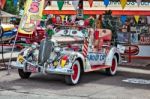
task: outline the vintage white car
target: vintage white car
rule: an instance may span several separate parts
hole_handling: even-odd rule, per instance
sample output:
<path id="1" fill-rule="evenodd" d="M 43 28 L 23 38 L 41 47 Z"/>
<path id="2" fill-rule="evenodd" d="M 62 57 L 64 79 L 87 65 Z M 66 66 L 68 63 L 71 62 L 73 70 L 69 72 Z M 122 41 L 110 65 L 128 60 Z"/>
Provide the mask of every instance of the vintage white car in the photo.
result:
<path id="1" fill-rule="evenodd" d="M 22 50 L 18 56 L 17 61 L 15 65 L 18 69 L 19 74 L 21 78 L 26 79 L 30 77 L 31 73 L 41 73 L 39 72 L 46 74 L 60 74 L 65 76 L 65 80 L 67 84 L 74 85 L 75 85 L 80 82 L 81 75 L 85 72 L 89 72 L 98 70 L 105 69 L 107 74 L 111 75 L 115 75 L 117 70 L 118 63 L 122 61 L 121 60 L 120 54 L 118 50 L 115 46 L 111 46 L 111 31 L 107 29 L 97 29 L 95 30 L 91 28 L 78 27 L 68 26 L 61 26 L 63 27 L 58 27 L 54 29 L 56 33 L 51 37 L 53 38 L 47 38 L 42 41 L 40 45 L 36 43 L 32 44 L 32 46 L 31 47 L 27 47 Z"/>

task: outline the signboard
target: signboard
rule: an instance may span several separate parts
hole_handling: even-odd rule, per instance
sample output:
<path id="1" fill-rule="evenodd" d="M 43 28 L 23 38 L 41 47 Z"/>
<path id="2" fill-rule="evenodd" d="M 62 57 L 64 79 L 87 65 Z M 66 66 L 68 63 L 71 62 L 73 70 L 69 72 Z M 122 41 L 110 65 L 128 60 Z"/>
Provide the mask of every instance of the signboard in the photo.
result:
<path id="1" fill-rule="evenodd" d="M 99 65 L 104 63 L 106 58 L 106 54 L 102 53 L 96 53 L 92 52 L 94 53 L 91 52 L 89 53 L 88 53 L 87 57 L 91 65 Z"/>
<path id="2" fill-rule="evenodd" d="M 19 25 L 18 32 L 24 34 L 32 34 L 36 27 L 39 23 L 40 19 L 41 19 L 44 6 L 44 1 L 46 0 L 27 0 L 26 3 L 25 10 L 23 15 L 21 19 L 21 21 Z"/>
<path id="3" fill-rule="evenodd" d="M 140 37 L 139 44 L 144 45 L 150 45 L 150 34 L 141 34 Z"/>

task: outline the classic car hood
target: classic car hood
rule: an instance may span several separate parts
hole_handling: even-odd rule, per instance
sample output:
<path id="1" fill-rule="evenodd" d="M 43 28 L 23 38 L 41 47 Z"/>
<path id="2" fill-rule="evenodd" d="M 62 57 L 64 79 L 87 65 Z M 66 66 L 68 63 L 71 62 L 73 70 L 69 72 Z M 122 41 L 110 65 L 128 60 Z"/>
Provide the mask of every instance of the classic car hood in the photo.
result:
<path id="1" fill-rule="evenodd" d="M 83 43 L 83 38 L 78 37 L 74 37 L 60 36 L 54 36 L 51 38 L 59 43 Z"/>

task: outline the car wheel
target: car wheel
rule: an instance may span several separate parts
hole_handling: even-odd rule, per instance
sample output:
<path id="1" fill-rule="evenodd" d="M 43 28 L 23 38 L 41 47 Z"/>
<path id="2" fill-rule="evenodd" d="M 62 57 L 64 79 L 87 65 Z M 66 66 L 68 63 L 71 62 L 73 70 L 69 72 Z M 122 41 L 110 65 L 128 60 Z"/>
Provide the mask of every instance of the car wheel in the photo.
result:
<path id="1" fill-rule="evenodd" d="M 117 70 L 117 65 L 118 67 L 117 60 L 116 56 L 114 56 L 112 62 L 112 66 L 110 68 L 106 68 L 106 72 L 107 74 L 112 76 L 116 74 Z"/>
<path id="2" fill-rule="evenodd" d="M 32 72 L 24 72 L 23 69 L 18 69 L 19 76 L 23 79 L 26 79 L 30 77 L 31 73 Z"/>
<path id="3" fill-rule="evenodd" d="M 65 82 L 70 85 L 75 85 L 79 83 L 81 75 L 81 65 L 79 61 L 77 59 L 73 64 L 71 68 L 73 69 L 74 73 L 71 75 L 66 75 L 65 78 Z"/>

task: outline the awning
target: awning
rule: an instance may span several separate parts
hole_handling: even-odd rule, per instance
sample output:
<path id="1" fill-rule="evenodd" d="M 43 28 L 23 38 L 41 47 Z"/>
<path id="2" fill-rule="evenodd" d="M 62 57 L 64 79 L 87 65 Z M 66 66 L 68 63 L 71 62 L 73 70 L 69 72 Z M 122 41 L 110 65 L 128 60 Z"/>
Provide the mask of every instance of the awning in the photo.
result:
<path id="1" fill-rule="evenodd" d="M 141 15 L 146 16 L 150 16 L 150 11 L 146 11 L 140 10 L 136 11 L 138 10 L 112 10 L 112 15 L 126 15 L 130 16 L 131 14 L 131 16 L 136 15 L 138 15 L 143 16 Z M 55 10 L 45 10 L 44 9 L 43 14 L 54 14 L 59 15 L 57 14 L 62 15 L 69 15 L 76 14 L 76 11 L 74 10 L 61 10 L 63 11 Z M 101 15 L 107 10 L 84 10 L 84 14 L 95 15 Z"/>

